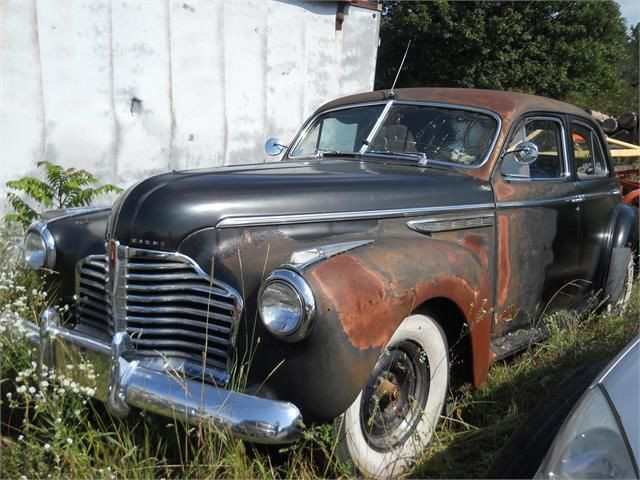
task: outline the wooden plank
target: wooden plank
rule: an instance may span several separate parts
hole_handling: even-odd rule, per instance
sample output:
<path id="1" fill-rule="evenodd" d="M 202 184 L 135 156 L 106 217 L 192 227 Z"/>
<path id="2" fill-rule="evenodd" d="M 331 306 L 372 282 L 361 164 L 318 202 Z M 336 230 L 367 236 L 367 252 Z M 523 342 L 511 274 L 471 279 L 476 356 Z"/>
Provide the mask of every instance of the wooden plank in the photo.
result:
<path id="1" fill-rule="evenodd" d="M 607 141 L 612 144 L 632 149 L 640 149 L 640 145 L 636 145 L 608 137 L 607 136 Z"/>

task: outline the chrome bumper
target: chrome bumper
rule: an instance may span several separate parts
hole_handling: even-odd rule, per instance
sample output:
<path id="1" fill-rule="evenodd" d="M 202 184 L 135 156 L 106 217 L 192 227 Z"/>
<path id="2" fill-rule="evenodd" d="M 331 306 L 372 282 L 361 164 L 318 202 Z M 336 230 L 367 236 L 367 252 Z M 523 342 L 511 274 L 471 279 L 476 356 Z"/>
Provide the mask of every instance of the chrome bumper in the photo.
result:
<path id="1" fill-rule="evenodd" d="M 39 346 L 39 364 L 62 371 L 66 365 L 77 365 L 84 362 L 90 363 L 95 373 L 94 397 L 106 402 L 109 409 L 115 416 L 124 417 L 129 413 L 131 405 L 164 416 L 182 420 L 195 425 L 207 422 L 242 439 L 259 443 L 282 444 L 294 442 L 300 435 L 301 416 L 297 407 L 291 403 L 261 398 L 227 390 L 195 380 L 182 378 L 168 371 L 161 371 L 144 366 L 136 356 L 127 332 L 115 333 L 111 346 L 83 334 L 60 326 L 58 314 L 52 309 L 46 309 L 41 316 L 40 327 L 22 319 L 15 319 L 27 331 L 26 336 L 31 342 Z"/>

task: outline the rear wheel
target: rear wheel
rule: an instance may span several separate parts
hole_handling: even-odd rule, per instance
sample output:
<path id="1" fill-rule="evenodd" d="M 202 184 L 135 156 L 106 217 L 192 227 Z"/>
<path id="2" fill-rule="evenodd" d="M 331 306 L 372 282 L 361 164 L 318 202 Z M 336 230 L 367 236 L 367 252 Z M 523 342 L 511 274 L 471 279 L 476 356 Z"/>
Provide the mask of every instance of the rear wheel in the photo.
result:
<path id="1" fill-rule="evenodd" d="M 407 473 L 431 440 L 445 402 L 449 375 L 448 348 L 445 333 L 433 318 L 425 315 L 412 315 L 405 319 L 392 337 L 368 378 L 366 385 L 348 410 L 335 420 L 334 426 L 338 441 L 337 453 L 343 461 L 350 461 L 365 477 L 380 478 L 391 478 Z"/>
<path id="2" fill-rule="evenodd" d="M 627 248 L 616 248 L 613 253 L 607 283 L 605 287 L 605 295 L 607 299 L 607 307 L 608 311 L 614 310 L 622 310 L 630 300 L 633 290 L 634 281 L 637 275 L 637 254 L 635 249 Z"/>

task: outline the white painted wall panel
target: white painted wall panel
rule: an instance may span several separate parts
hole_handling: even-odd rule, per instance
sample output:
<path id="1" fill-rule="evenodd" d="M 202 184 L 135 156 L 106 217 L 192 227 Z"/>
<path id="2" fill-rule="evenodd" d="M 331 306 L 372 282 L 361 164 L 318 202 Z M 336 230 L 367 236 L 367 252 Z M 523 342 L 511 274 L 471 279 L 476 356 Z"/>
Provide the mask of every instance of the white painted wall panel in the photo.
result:
<path id="1" fill-rule="evenodd" d="M 175 121 L 173 136 L 173 155 L 172 168 L 190 168 L 224 164 L 226 148 L 226 126 L 224 39 L 225 23 L 223 2 L 200 1 L 176 2 L 171 5 L 171 36 L 172 98 Z"/>
<path id="2" fill-rule="evenodd" d="M 266 36 L 266 2 L 250 2 L 238 1 L 224 3 L 225 84 L 226 124 L 234 126 L 227 131 L 228 142 L 225 163 L 232 164 L 262 161 L 262 156 L 256 144 L 256 139 L 265 139 L 266 97 Z M 237 32 L 244 32 L 240 36 Z"/>
<path id="3" fill-rule="evenodd" d="M 343 25 L 343 36 L 341 56 L 340 83 L 339 89 L 340 95 L 348 95 L 361 91 L 363 83 L 369 84 L 373 86 L 376 66 L 376 55 L 371 55 L 371 49 L 374 44 L 377 50 L 379 35 L 379 21 L 380 12 L 349 6 L 346 12 L 346 19 Z"/>
<path id="4" fill-rule="evenodd" d="M 41 1 L 37 3 L 39 42 L 40 46 L 46 134 L 45 159 L 72 167 L 88 167 L 105 181 L 114 181 L 115 155 L 117 147 L 112 99 L 111 44 L 111 17 L 109 1 L 94 0 L 85 2 L 65 2 L 64 6 L 54 1 Z"/>
<path id="5" fill-rule="evenodd" d="M 111 6 L 113 66 L 113 88 L 112 99 L 115 118 L 115 181 L 123 186 L 162 169 L 170 169 L 171 130 L 172 126 L 171 105 L 171 70 L 168 33 L 169 13 L 168 5 L 164 2 L 139 1 L 113 2 Z"/>
<path id="6" fill-rule="evenodd" d="M 0 4 L 0 176 L 0 181 L 4 182 L 35 171 L 35 163 L 43 159 L 45 137 L 40 70 L 37 21 L 35 3 L 25 1 L 4 4 Z"/>
<path id="7" fill-rule="evenodd" d="M 340 95 L 372 89 L 378 41 L 379 12 L 352 6 L 346 7 L 342 31 L 336 31 L 337 2 L 290 0 L 73 0 L 0 0 L 0 194 L 5 181 L 35 172 L 34 163 L 43 158 L 68 166 L 87 168 L 105 182 L 114 182 L 124 187 L 151 174 L 171 169 L 205 167 L 274 160 L 263 153 L 264 140 L 274 135 L 289 143 L 304 119 L 321 104 Z"/>

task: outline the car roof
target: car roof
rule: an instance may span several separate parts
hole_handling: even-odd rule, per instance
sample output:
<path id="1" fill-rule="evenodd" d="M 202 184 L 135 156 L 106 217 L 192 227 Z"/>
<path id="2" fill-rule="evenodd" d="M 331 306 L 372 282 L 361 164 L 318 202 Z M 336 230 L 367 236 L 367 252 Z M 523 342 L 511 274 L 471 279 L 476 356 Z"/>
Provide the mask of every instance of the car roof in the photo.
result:
<path id="1" fill-rule="evenodd" d="M 444 103 L 490 110 L 499 115 L 504 119 L 511 119 L 527 111 L 542 111 L 558 113 L 567 113 L 584 117 L 590 118 L 589 114 L 576 106 L 563 102 L 545 97 L 515 92 L 478 89 L 452 88 L 405 88 L 394 90 L 394 100 Z M 328 102 L 318 109 L 320 111 L 349 104 L 389 100 L 389 90 L 379 90 L 344 97 Z"/>
<path id="2" fill-rule="evenodd" d="M 636 459 L 640 459 L 640 412 L 638 408 L 638 403 L 640 399 L 640 337 L 636 337 L 625 347 L 603 371 L 596 382 L 601 384 L 607 392 L 619 416 L 628 440 Z"/>

